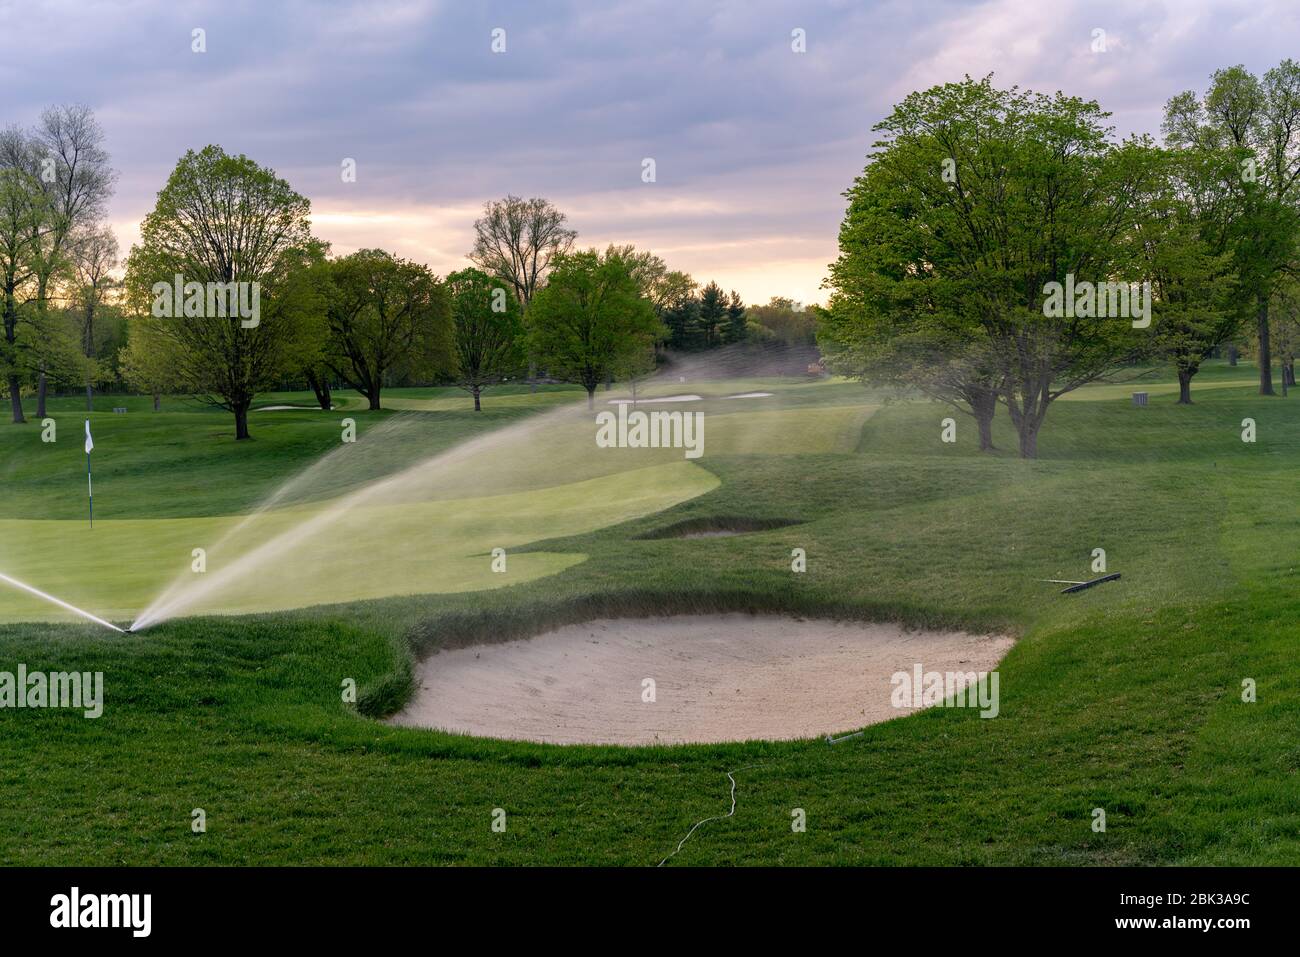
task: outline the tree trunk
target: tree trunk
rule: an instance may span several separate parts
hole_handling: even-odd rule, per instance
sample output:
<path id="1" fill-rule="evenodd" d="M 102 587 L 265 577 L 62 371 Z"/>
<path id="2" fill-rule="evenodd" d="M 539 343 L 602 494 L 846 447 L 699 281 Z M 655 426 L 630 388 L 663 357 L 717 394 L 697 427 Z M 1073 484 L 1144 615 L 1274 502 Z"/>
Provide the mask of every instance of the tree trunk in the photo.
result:
<path id="1" fill-rule="evenodd" d="M 36 415 L 38 419 L 42 419 L 46 417 L 47 394 L 47 380 L 45 371 L 42 369 L 38 376 L 37 401 L 37 406 Z"/>
<path id="2" fill-rule="evenodd" d="M 1232 367 L 1236 367 L 1238 363 L 1239 354 L 1236 346 L 1230 344 L 1228 347 L 1228 355 L 1229 365 Z"/>
<path id="3" fill-rule="evenodd" d="M 969 402 L 978 427 L 979 439 L 979 447 L 981 451 L 991 451 L 995 449 L 992 437 L 992 425 L 997 407 L 997 392 L 992 389 L 972 389 Z"/>
<path id="4" fill-rule="evenodd" d="M 1294 367 L 1294 356 L 1288 356 L 1285 361 L 1282 368 L 1284 386 L 1290 386 L 1294 387 L 1296 383 Z"/>
<path id="5" fill-rule="evenodd" d="M 305 370 L 304 374 L 310 385 L 322 410 L 329 411 L 332 406 L 332 397 L 328 379 L 317 375 L 314 370 Z"/>
<path id="6" fill-rule="evenodd" d="M 85 334 L 83 342 L 83 351 L 85 356 L 89 361 L 94 359 L 94 298 L 95 292 L 93 288 L 88 295 L 85 316 Z M 87 412 L 93 411 L 93 383 L 88 370 L 86 386 Z"/>
<path id="7" fill-rule="evenodd" d="M 1270 337 L 1269 326 L 1269 305 L 1266 297 L 1261 297 L 1258 304 L 1257 313 L 1257 332 L 1259 345 L 1258 354 L 1260 382 L 1259 389 L 1259 395 L 1276 395 L 1272 382 Z"/>
<path id="8" fill-rule="evenodd" d="M 1019 450 L 1022 458 L 1033 459 L 1037 457 L 1037 438 L 1038 426 L 1026 421 L 1019 431 Z"/>
<path id="9" fill-rule="evenodd" d="M 10 392 L 12 413 L 12 420 L 14 424 L 21 424 L 26 422 L 23 412 L 19 379 L 17 375 L 11 374 L 8 378 L 8 383 Z"/>
<path id="10" fill-rule="evenodd" d="M 976 415 L 979 437 L 979 445 L 980 451 L 991 451 L 995 448 L 993 444 L 992 435 L 992 428 L 993 416 L 991 413 L 986 415 L 981 413 Z"/>
<path id="11" fill-rule="evenodd" d="M 369 409 L 372 411 L 377 411 L 381 409 L 380 398 L 380 390 L 378 386 L 376 386 L 368 397 L 369 403 Z"/>
<path id="12" fill-rule="evenodd" d="M 594 394 L 596 387 L 594 384 L 586 386 L 587 394 L 587 405 L 589 410 L 594 409 Z"/>
<path id="13" fill-rule="evenodd" d="M 157 393 L 153 393 L 153 409 L 156 413 L 161 411 L 161 396 Z"/>
<path id="14" fill-rule="evenodd" d="M 474 411 L 478 412 L 481 411 L 481 401 L 480 403 L 481 390 L 477 385 L 472 389 L 472 393 L 474 401 Z"/>
<path id="15" fill-rule="evenodd" d="M 1026 377 L 1023 381 L 1019 403 L 1014 389 L 1008 388 L 1005 398 L 1013 423 L 1017 430 L 1019 438 L 1019 450 L 1021 458 L 1032 459 L 1037 457 L 1037 434 L 1045 418 L 1050 400 L 1047 396 L 1050 379 L 1043 373 Z"/>
<path id="16" fill-rule="evenodd" d="M 1187 405 L 1192 404 L 1190 389 L 1190 383 L 1195 371 L 1184 369 L 1178 369 L 1178 377 L 1180 393 L 1179 394 L 1178 404 L 1183 404 Z"/>
<path id="17" fill-rule="evenodd" d="M 250 439 L 248 424 L 248 404 L 244 404 L 236 408 L 235 412 L 236 428 L 236 439 L 241 440 Z"/>

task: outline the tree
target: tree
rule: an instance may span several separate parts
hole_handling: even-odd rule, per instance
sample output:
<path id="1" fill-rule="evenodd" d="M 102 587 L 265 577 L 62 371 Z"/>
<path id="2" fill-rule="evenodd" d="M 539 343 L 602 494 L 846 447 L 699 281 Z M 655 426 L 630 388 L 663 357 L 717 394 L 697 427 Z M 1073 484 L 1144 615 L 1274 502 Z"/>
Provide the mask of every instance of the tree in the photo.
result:
<path id="1" fill-rule="evenodd" d="M 311 204 L 285 181 L 244 155 L 231 156 L 212 144 L 198 152 L 188 151 L 179 161 L 141 227 L 141 243 L 128 255 L 127 287 L 138 314 L 151 314 L 159 348 L 165 348 L 184 387 L 234 415 L 237 441 L 249 438 L 248 412 L 257 393 L 274 387 L 292 366 L 301 316 L 287 307 L 283 289 L 313 243 L 308 220 Z M 171 295 L 176 276 L 181 278 L 183 296 Z"/>
<path id="2" fill-rule="evenodd" d="M 694 296 L 697 284 L 689 274 L 681 271 L 666 271 L 642 292 L 651 302 L 657 313 L 661 316 L 669 309 L 684 300 Z"/>
<path id="3" fill-rule="evenodd" d="M 564 255 L 555 260 L 548 285 L 536 294 L 530 309 L 529 334 L 534 354 L 565 378 L 583 385 L 588 394 L 588 408 L 594 407 L 594 390 L 609 374 L 617 373 L 633 353 L 647 348 L 663 331 L 649 301 L 643 296 L 635 276 L 633 264 L 615 250 L 602 255 L 595 249 Z"/>
<path id="4" fill-rule="evenodd" d="M 1239 211 L 1234 223 L 1236 268 L 1255 310 L 1261 395 L 1275 395 L 1272 382 L 1269 307 L 1277 287 L 1294 273 L 1300 229 L 1300 63 L 1287 59 L 1265 73 L 1262 82 L 1241 65 L 1215 72 L 1203 100 L 1191 91 L 1183 92 L 1168 100 L 1163 130 L 1170 145 L 1214 150 L 1235 149 L 1240 166 L 1233 185 Z"/>
<path id="5" fill-rule="evenodd" d="M 119 358 L 121 375 L 130 387 L 152 397 L 154 412 L 161 411 L 161 396 L 185 387 L 175 371 L 173 342 L 160 327 L 160 320 L 143 316 L 129 321 L 127 343 Z"/>
<path id="6" fill-rule="evenodd" d="M 816 340 L 816 313 L 797 304 L 789 298 L 773 296 L 766 305 L 753 306 L 748 309 L 747 322 L 759 327 L 764 337 L 790 345 L 812 345 Z"/>
<path id="7" fill-rule="evenodd" d="M 381 409 L 381 390 L 390 371 L 409 364 L 446 368 L 450 363 L 450 320 L 446 291 L 427 267 L 394 256 L 381 250 L 367 249 L 329 262 L 330 288 L 326 313 L 329 333 L 324 362 L 342 380 L 368 399 L 370 410 Z"/>
<path id="8" fill-rule="evenodd" d="M 723 338 L 724 342 L 732 344 L 744 341 L 748 335 L 748 324 L 745 306 L 738 293 L 732 290 L 728 304 L 725 331 Z"/>
<path id="9" fill-rule="evenodd" d="M 87 360 L 86 392 L 87 412 L 93 409 L 93 379 L 95 372 L 96 344 L 95 319 L 106 294 L 114 285 L 110 272 L 118 263 L 118 243 L 111 229 L 106 226 L 94 226 L 83 229 L 70 239 L 71 277 L 74 289 L 73 304 L 79 318 L 81 347 Z"/>
<path id="10" fill-rule="evenodd" d="M 526 315 L 532 298 L 545 281 L 548 272 L 558 257 L 569 252 L 576 238 L 576 232 L 566 226 L 566 216 L 547 200 L 539 197 L 527 199 L 509 195 L 502 200 L 485 203 L 483 216 L 474 223 L 475 243 L 468 257 L 481 270 L 509 284 Z M 535 362 L 529 362 L 529 383 L 535 389 Z"/>
<path id="11" fill-rule="evenodd" d="M 954 323 L 918 321 L 914 312 L 888 304 L 888 297 L 881 292 L 872 297 L 848 284 L 841 275 L 841 286 L 827 308 L 818 310 L 821 333 L 819 337 L 824 363 L 836 372 L 868 382 L 906 392 L 914 389 L 975 419 L 980 451 L 994 450 L 992 430 L 1002 378 L 993 348 L 977 327 L 963 328 Z"/>
<path id="12" fill-rule="evenodd" d="M 655 347 L 655 340 L 650 334 L 638 333 L 633 335 L 633 342 L 620 358 L 616 361 L 615 375 L 627 382 L 630 388 L 633 406 L 637 404 L 638 385 L 656 372 L 658 365 Z"/>
<path id="13" fill-rule="evenodd" d="M 303 249 L 293 251 L 282 296 L 284 308 L 291 311 L 291 319 L 298 332 L 293 341 L 287 361 L 289 374 L 296 374 L 306 381 L 313 391 L 320 408 L 326 412 L 332 409 L 331 379 L 334 375 L 327 362 L 330 340 L 328 312 L 331 295 L 334 291 L 327 258 L 328 244 L 312 243 Z"/>
<path id="14" fill-rule="evenodd" d="M 52 280 L 67 268 L 68 244 L 78 231 L 89 229 L 101 218 L 112 192 L 116 175 L 109 166 L 109 157 L 103 146 L 104 135 L 91 110 L 83 105 L 51 107 L 43 112 L 32 139 L 37 167 L 33 171 L 44 196 L 49 215 L 46 222 L 35 227 L 33 236 L 35 295 L 38 322 L 43 323 L 47 316 Z M 45 415 L 47 365 L 41 365 L 38 374 L 38 416 Z"/>
<path id="15" fill-rule="evenodd" d="M 468 258 L 481 270 L 508 283 L 525 310 L 543 282 L 556 257 L 569 252 L 577 233 L 565 226 L 566 216 L 543 198 L 524 199 L 509 194 L 504 200 L 485 203 L 483 216 L 475 222 L 475 244 Z"/>
<path id="16" fill-rule="evenodd" d="M 661 320 L 665 327 L 665 338 L 669 346 L 680 351 L 689 351 L 698 347 L 702 337 L 699 300 L 693 293 L 692 288 L 682 291 L 664 307 L 660 314 Z"/>
<path id="17" fill-rule="evenodd" d="M 514 295 L 506 295 L 502 283 L 479 269 L 470 268 L 449 274 L 446 283 L 454 332 L 455 371 L 456 383 L 472 395 L 475 411 L 481 411 L 481 394 L 484 389 L 518 373 L 525 360 L 521 308 Z"/>
<path id="18" fill-rule="evenodd" d="M 1139 215 L 1137 228 L 1131 238 L 1136 256 L 1140 257 L 1153 285 L 1154 349 L 1172 360 L 1180 384 L 1179 404 L 1191 404 L 1191 383 L 1203 360 L 1235 335 L 1244 317 L 1228 239 L 1231 224 L 1227 213 L 1231 188 L 1223 185 L 1236 168 L 1233 156 L 1197 148 L 1163 152 L 1163 173 Z"/>
<path id="19" fill-rule="evenodd" d="M 36 295 L 32 289 L 38 255 L 37 240 L 49 221 L 49 208 L 34 171 L 37 167 L 34 147 L 29 137 L 16 127 L 0 131 L 0 296 L 0 322 L 3 328 L 3 341 L 0 345 L 0 361 L 9 391 L 13 423 L 25 423 L 21 394 L 22 382 L 30 370 L 33 310 L 26 307 Z"/>
<path id="20" fill-rule="evenodd" d="M 699 321 L 704 348 L 711 348 L 719 343 L 727 315 L 727 297 L 716 282 L 710 282 L 700 293 Z"/>
<path id="21" fill-rule="evenodd" d="M 1112 144 L 1098 104 L 1072 97 L 993 88 L 991 79 L 967 79 L 909 95 L 876 129 L 882 132 L 866 169 L 848 192 L 850 204 L 840 236 L 840 259 L 832 266 L 830 311 L 841 319 L 828 333 L 858 348 L 869 341 L 867 334 L 847 335 L 845 330 L 875 324 L 900 343 L 883 347 L 871 360 L 901 363 L 893 374 L 929 382 L 941 398 L 957 385 L 973 386 L 982 397 L 991 386 L 1010 412 L 1023 458 L 1036 457 L 1038 433 L 1053 400 L 1104 375 L 1139 353 L 1144 343 L 1127 318 L 1114 316 L 1085 295 L 1061 308 L 1062 291 L 1078 279 L 1088 292 L 1115 284 L 1115 299 L 1126 305 L 1134 264 L 1122 245 L 1155 170 L 1152 147 L 1143 141 Z"/>

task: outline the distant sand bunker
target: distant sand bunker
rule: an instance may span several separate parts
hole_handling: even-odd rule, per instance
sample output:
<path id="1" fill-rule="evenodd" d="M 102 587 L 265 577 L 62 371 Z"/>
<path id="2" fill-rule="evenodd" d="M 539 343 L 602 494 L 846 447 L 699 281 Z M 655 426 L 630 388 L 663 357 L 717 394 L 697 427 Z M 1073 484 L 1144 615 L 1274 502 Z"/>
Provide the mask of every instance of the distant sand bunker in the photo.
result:
<path id="1" fill-rule="evenodd" d="M 728 614 L 639 619 L 601 619 L 552 631 L 531 639 L 441 652 L 420 663 L 416 694 L 406 708 L 392 719 L 395 723 L 485 736 L 562 744 L 595 743 L 637 745 L 804 738 L 853 729 L 909 713 L 890 705 L 891 675 L 920 663 L 926 671 L 991 671 L 1014 642 L 1009 637 L 904 630 L 894 625 Z M 643 679 L 654 679 L 656 701 L 642 702 Z"/>

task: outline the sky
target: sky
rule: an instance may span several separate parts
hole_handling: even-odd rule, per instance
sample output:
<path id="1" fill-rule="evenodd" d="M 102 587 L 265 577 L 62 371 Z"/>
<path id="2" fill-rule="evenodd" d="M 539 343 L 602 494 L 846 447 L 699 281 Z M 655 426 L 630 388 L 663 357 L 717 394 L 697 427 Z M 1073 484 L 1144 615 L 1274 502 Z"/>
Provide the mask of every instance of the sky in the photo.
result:
<path id="1" fill-rule="evenodd" d="M 428 264 L 439 275 L 463 267 L 484 202 L 510 194 L 547 197 L 566 213 L 583 247 L 632 242 L 705 283 L 711 279 L 756 304 L 779 294 L 804 303 L 825 301 L 822 279 L 834 259 L 844 191 L 863 167 L 876 123 L 908 92 L 993 71 L 997 83 L 1093 98 L 1112 114 L 1117 133 L 1158 132 L 1165 101 L 1178 91 L 1203 90 L 1213 70 L 1241 63 L 1258 74 L 1296 52 L 1300 6 L 1295 0 L 962 0 L 776 2 L 772 0 L 369 0 L 365 2 L 0 0 L 0 126 L 32 124 L 48 104 L 81 102 L 95 109 L 119 176 L 109 218 L 125 254 L 178 157 L 213 142 L 271 168 L 311 201 L 313 229 L 338 255 L 373 246 Z M 341 176 L 345 159 L 356 161 L 355 182 Z M 654 182 L 643 181 L 644 160 L 654 160 Z M 194 30 L 202 30 L 206 52 L 195 52 Z M 1096 30 L 1105 30 L 1105 51 L 1094 50 Z"/>

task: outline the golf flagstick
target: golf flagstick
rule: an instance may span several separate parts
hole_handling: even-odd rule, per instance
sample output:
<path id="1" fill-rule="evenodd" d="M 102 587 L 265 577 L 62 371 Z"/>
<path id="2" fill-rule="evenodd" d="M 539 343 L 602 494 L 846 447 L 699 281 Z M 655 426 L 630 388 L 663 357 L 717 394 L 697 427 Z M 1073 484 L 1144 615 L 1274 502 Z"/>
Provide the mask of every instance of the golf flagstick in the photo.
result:
<path id="1" fill-rule="evenodd" d="M 87 466 L 89 516 L 90 527 L 93 529 L 93 486 L 91 472 L 91 453 L 94 447 L 90 429 L 89 419 L 85 420 L 85 449 Z"/>

